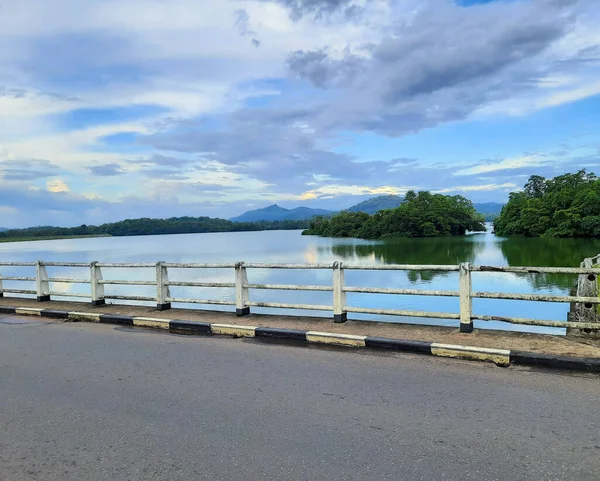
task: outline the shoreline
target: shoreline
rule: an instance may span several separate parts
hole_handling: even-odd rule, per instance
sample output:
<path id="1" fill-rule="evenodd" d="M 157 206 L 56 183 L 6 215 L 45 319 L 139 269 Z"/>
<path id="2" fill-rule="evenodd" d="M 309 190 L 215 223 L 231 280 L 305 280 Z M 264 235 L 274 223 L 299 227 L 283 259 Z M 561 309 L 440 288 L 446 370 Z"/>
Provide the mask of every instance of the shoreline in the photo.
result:
<path id="1" fill-rule="evenodd" d="M 99 234 L 95 235 L 86 235 L 64 236 L 59 236 L 37 237 L 17 237 L 13 238 L 9 237 L 0 237 L 0 243 L 23 242 L 43 241 L 52 240 L 63 240 L 85 238 L 95 238 L 114 237 L 109 234 Z"/>

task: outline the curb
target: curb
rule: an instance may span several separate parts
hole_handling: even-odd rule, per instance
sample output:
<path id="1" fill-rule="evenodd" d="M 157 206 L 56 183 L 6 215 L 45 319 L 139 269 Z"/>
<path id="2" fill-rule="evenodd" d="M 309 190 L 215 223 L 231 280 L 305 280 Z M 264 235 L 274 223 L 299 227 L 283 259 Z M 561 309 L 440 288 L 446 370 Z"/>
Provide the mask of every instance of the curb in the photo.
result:
<path id="1" fill-rule="evenodd" d="M 191 321 L 128 316 L 109 314 L 89 313 L 57 310 L 0 306 L 0 314 L 30 315 L 76 322 L 90 322 L 168 330 L 172 333 L 194 335 L 224 335 L 236 338 L 251 337 L 269 339 L 297 341 L 312 344 L 321 344 L 350 347 L 388 350 L 421 354 L 433 356 L 492 362 L 499 366 L 519 365 L 600 373 L 600 359 L 549 355 L 529 352 L 446 344 L 422 341 L 321 332 L 264 327 L 260 327 Z"/>

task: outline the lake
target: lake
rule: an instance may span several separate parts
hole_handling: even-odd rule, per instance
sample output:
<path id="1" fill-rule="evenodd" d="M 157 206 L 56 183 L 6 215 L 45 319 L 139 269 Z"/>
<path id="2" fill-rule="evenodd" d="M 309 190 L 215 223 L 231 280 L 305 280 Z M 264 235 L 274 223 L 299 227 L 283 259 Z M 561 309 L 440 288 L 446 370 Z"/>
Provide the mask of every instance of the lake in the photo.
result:
<path id="1" fill-rule="evenodd" d="M 227 263 L 239 261 L 269 263 L 332 263 L 338 260 L 350 264 L 456 264 L 467 261 L 477 265 L 514 266 L 578 266 L 582 259 L 600 253 L 600 239 L 567 239 L 499 238 L 489 232 L 451 238 L 402 239 L 390 241 L 366 241 L 355 239 L 335 239 L 301 235 L 299 231 L 264 231 L 252 232 L 92 238 L 11 243 L 0 243 L 0 260 L 8 262 L 28 261 L 101 262 L 155 262 L 161 260 L 172 262 Z M 521 293 L 539 293 L 568 295 L 576 276 L 490 273 L 474 272 L 472 290 Z M 345 284 L 357 286 L 425 289 L 458 290 L 458 273 L 371 271 L 347 271 Z M 510 316 L 565 321 L 569 304 L 485 299 L 473 299 L 473 309 L 476 314 Z M 458 299 L 430 297 L 348 293 L 348 305 L 379 308 L 458 312 Z M 331 272 L 323 270 L 252 270 L 248 272 L 250 283 L 331 285 Z M 251 290 L 252 301 L 319 304 L 331 304 L 331 292 L 314 292 Z M 170 273 L 171 280 L 213 280 L 221 282 L 234 282 L 233 269 L 179 270 Z M 172 287 L 171 292 L 174 297 L 234 299 L 233 289 Z M 451 326 L 458 325 L 458 321 L 354 314 L 348 318 Z M 122 269 L 103 269 L 105 279 L 153 280 L 154 269 L 138 269 L 126 272 Z M 513 325 L 497 322 L 475 321 L 475 328 L 507 329 L 525 331 L 561 333 L 565 330 Z M 132 295 L 155 295 L 155 288 L 143 286 L 106 286 L 106 294 L 128 291 Z M 49 267 L 50 277 L 90 277 L 86 269 Z M 331 316 L 330 312 L 299 311 L 254 308 L 253 312 Z M 67 293 L 89 292 L 89 285 L 55 284 L 52 289 Z M 0 268 L 2 275 L 32 276 L 33 268 Z M 5 282 L 3 287 L 26 289 L 25 282 Z M 227 306 L 219 310 L 234 310 Z M 220 309 L 217 305 L 207 309 Z"/>

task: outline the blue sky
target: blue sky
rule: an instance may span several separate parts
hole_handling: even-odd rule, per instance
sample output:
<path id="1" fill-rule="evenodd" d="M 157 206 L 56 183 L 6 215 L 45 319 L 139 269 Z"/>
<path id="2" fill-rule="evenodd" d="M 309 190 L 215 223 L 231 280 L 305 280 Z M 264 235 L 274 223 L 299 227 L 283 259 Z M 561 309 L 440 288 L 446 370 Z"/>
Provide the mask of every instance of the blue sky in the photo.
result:
<path id="1" fill-rule="evenodd" d="M 142 216 L 161 217 L 192 215 L 231 217 L 247 210 L 275 203 L 288 207 L 305 206 L 339 209 L 378 194 L 401 194 L 411 189 L 463 195 L 475 201 L 506 201 L 510 192 L 520 189 L 531 174 L 552 176 L 582 168 L 600 172 L 600 14 L 596 0 L 232 0 L 217 2 L 210 0 L 86 0 L 23 0 L 3 5 L 0 17 L 0 227 L 91 224 Z"/>

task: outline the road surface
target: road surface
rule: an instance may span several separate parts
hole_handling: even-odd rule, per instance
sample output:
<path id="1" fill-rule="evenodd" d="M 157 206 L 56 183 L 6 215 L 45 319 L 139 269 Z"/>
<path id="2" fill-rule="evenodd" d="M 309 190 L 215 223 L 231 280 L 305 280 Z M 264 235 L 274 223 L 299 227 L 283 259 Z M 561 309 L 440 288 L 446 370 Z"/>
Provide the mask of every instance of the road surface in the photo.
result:
<path id="1" fill-rule="evenodd" d="M 5 315 L 0 320 L 0 477 L 1 481 L 54 480 L 144 480 L 399 480 L 404 481 L 471 480 L 597 481 L 600 477 L 600 376 L 499 368 L 494 365 L 395 353 L 376 354 L 350 350 L 275 344 L 246 339 L 186 337 L 104 325 L 51 323 Z"/>

